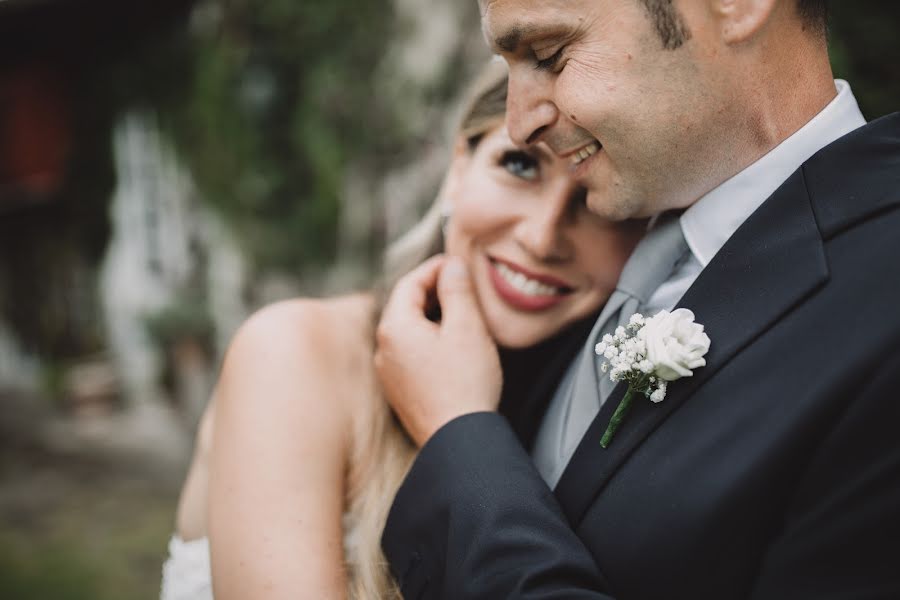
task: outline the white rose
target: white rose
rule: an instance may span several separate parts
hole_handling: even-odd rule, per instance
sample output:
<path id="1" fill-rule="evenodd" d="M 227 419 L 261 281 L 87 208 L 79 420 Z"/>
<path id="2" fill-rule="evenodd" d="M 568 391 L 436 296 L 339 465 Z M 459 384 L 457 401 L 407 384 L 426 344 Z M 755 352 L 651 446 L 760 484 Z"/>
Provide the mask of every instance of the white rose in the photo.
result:
<path id="1" fill-rule="evenodd" d="M 663 380 L 672 381 L 693 375 L 692 370 L 706 365 L 705 356 L 709 349 L 710 343 L 709 337 L 704 333 L 704 327 L 694 322 L 695 317 L 691 310 L 681 308 L 672 312 L 662 311 L 646 321 L 638 336 L 645 342 L 647 350 L 647 359 L 653 363 L 655 374 Z"/>

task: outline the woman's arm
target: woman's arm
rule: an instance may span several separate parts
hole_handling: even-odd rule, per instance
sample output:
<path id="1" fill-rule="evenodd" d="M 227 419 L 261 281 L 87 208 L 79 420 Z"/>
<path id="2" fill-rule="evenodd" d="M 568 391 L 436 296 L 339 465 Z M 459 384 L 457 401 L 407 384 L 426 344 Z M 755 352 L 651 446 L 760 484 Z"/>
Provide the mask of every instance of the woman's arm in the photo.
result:
<path id="1" fill-rule="evenodd" d="M 209 464 L 215 420 L 215 391 L 212 396 L 200 421 L 196 435 L 192 460 L 179 499 L 176 518 L 176 535 L 186 541 L 207 537 L 207 506 L 209 479 Z"/>
<path id="2" fill-rule="evenodd" d="M 347 460 L 352 430 L 346 398 L 352 387 L 353 373 L 341 373 L 342 354 L 362 351 L 340 343 L 340 324 L 323 302 L 295 301 L 275 305 L 258 312 L 240 329 L 226 356 L 217 392 L 213 449 L 210 463 L 209 524 L 214 591 L 217 599 L 344 598 L 346 594 L 341 522 Z"/>

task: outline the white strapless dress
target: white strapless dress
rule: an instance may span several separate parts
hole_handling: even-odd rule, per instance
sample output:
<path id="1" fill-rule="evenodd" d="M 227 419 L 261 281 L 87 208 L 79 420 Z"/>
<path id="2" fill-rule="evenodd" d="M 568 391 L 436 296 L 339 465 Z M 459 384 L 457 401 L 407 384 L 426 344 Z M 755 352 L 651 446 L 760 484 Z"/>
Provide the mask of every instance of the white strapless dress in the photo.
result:
<path id="1" fill-rule="evenodd" d="M 168 545 L 169 555 L 163 565 L 160 600 L 214 600 L 212 582 L 209 539 L 205 537 L 187 541 L 182 540 L 179 536 L 173 534 Z M 343 543 L 347 564 L 358 564 L 360 538 L 358 528 L 349 513 L 344 513 L 342 523 L 344 532 Z"/>
<path id="2" fill-rule="evenodd" d="M 209 545 L 207 537 L 189 541 L 184 541 L 174 535 L 169 542 L 169 555 L 162 568 L 162 578 L 160 600 L 213 600 Z"/>

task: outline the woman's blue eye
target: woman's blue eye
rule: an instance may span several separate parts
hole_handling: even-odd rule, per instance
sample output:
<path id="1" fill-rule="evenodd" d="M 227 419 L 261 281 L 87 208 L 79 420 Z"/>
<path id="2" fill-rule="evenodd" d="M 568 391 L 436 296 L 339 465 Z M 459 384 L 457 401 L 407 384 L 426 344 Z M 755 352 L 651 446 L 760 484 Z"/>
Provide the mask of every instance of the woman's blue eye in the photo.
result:
<path id="1" fill-rule="evenodd" d="M 531 181 L 537 177 L 539 165 L 537 160 L 525 151 L 505 151 L 500 159 L 499 164 L 514 176 Z"/>

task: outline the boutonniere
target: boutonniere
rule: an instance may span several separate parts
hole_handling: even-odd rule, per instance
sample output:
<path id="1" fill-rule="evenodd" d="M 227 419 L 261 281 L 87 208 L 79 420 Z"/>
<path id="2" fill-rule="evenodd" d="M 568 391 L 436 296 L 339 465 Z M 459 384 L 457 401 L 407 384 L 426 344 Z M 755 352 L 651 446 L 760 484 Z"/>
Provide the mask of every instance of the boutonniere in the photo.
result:
<path id="1" fill-rule="evenodd" d="M 595 347 L 596 354 L 606 359 L 601 366 L 601 371 L 607 374 L 613 382 L 626 382 L 629 386 L 600 441 L 602 448 L 607 448 L 613 436 L 627 414 L 636 394 L 642 394 L 656 404 L 665 399 L 668 383 L 693 374 L 692 370 L 706 365 L 705 356 L 709 350 L 710 339 L 704 332 L 704 327 L 696 322 L 692 311 L 681 308 L 671 312 L 663 310 L 649 319 L 638 313 L 632 316 L 627 327 L 618 327 L 614 333 L 605 335 Z"/>

